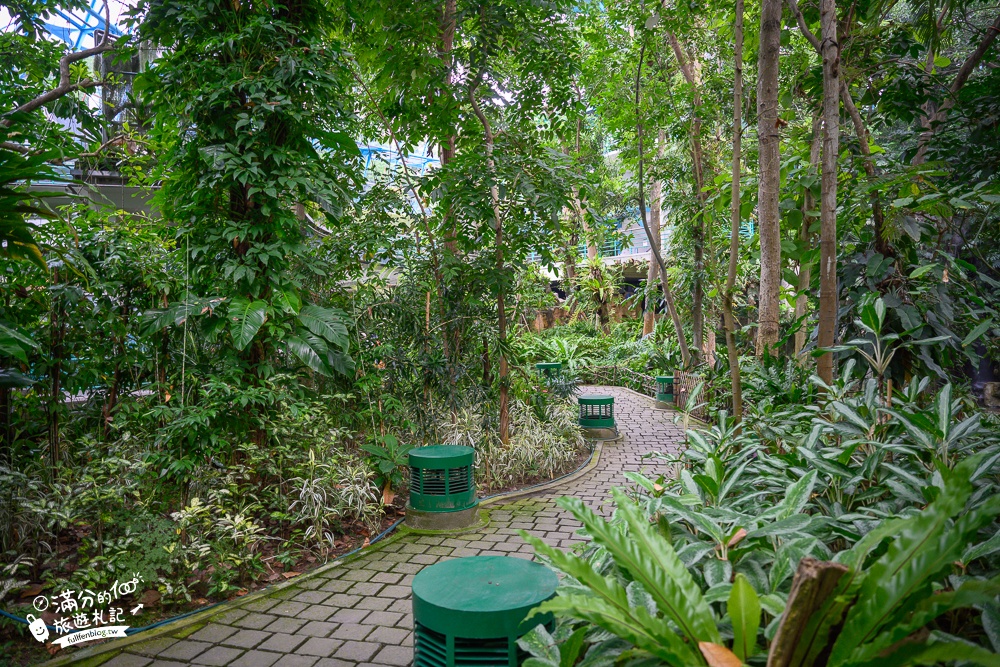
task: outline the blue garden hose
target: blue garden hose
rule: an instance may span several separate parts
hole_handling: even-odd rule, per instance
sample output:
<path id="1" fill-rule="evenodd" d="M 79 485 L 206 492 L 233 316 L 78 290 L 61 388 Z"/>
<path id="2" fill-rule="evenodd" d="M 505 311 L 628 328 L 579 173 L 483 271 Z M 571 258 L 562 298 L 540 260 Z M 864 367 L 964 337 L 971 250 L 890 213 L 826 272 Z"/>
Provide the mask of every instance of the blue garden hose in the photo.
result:
<path id="1" fill-rule="evenodd" d="M 185 613 L 158 621 L 146 626 L 129 628 L 125 634 L 129 636 L 159 627 L 189 617 L 225 603 L 226 601 L 221 601 Z M 590 464 L 593 458 L 593 447 L 590 458 L 576 469 L 572 471 L 553 479 L 537 483 L 517 490 L 518 493 L 542 486 L 548 485 L 576 474 Z M 402 523 L 405 519 L 401 518 L 392 524 L 370 541 L 369 545 L 374 544 L 384 538 Z M 30 622 L 26 619 L 0 609 L 0 616 L 28 625 Z M 355 554 L 366 548 L 359 547 L 337 557 L 334 562 Z M 503 492 L 481 497 L 480 501 L 486 500 L 504 495 L 509 492 Z M 55 632 L 55 626 L 45 625 L 50 631 Z"/>
<path id="2" fill-rule="evenodd" d="M 134 627 L 127 629 L 125 633 L 129 636 L 152 629 L 183 619 L 225 603 L 226 601 L 220 601 L 179 615 L 160 620 L 149 625 L 141 627 Z M 399 519 L 368 543 L 373 544 L 381 540 L 401 523 L 404 519 Z M 19 616 L 0 610 L 0 616 L 22 623 L 26 625 L 31 624 L 28 620 Z M 340 555 L 334 561 L 340 560 L 361 551 L 364 547 L 358 547 L 358 548 Z M 45 625 L 50 631 L 55 632 L 56 628 L 50 625 Z"/>

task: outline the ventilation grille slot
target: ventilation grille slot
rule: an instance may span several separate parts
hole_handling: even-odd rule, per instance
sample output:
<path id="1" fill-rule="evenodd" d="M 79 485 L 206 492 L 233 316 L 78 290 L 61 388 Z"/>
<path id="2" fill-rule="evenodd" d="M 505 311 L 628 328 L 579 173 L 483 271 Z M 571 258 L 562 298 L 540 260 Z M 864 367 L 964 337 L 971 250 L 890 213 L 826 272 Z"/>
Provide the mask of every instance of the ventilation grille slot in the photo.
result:
<path id="1" fill-rule="evenodd" d="M 613 404 L 607 404 L 591 405 L 589 404 L 580 404 L 580 417 L 588 419 L 603 418 L 611 418 L 613 413 Z"/>
<path id="2" fill-rule="evenodd" d="M 511 664 L 507 639 L 468 639 L 455 637 L 454 663 L 455 667 L 507 667 Z M 444 667 L 448 664 L 447 657 L 447 644 L 446 637 L 415 622 L 414 649 L 414 667 Z M 518 650 L 518 664 L 520 661 L 522 651 Z"/>
<path id="3" fill-rule="evenodd" d="M 446 479 L 446 470 L 436 469 L 421 469 L 411 467 L 411 478 L 413 487 L 419 493 L 423 495 L 446 495 L 445 481 Z"/>
<path id="4" fill-rule="evenodd" d="M 468 467 L 448 469 L 448 475 L 449 493 L 455 494 L 469 491 L 471 481 Z"/>

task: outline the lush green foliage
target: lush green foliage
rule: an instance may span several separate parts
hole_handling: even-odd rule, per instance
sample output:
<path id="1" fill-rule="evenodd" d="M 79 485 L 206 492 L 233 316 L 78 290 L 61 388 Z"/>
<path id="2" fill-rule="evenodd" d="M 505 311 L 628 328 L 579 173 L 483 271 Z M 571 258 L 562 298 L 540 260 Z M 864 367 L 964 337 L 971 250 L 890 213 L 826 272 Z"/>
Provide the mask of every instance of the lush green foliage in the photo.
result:
<path id="1" fill-rule="evenodd" d="M 652 654 L 668 665 L 712 664 L 700 642 L 722 645 L 744 662 L 758 649 L 765 653 L 776 635 L 800 560 L 807 557 L 841 563 L 847 570 L 822 607 L 810 618 L 796 650 L 807 651 L 792 664 L 852 665 L 964 660 L 992 665 L 994 654 L 953 638 L 984 639 L 993 651 L 998 640 L 992 633 L 999 545 L 996 462 L 1000 457 L 1000 430 L 953 396 L 949 384 L 929 398 L 927 379 L 914 381 L 888 401 L 874 378 L 862 382 L 846 379 L 827 389 L 827 398 L 812 407 L 796 403 L 750 412 L 741 432 L 722 410 L 715 425 L 689 432 L 689 448 L 677 460 L 653 452 L 653 460 L 668 467 L 658 478 L 626 472 L 634 487 L 615 490 L 616 513 L 609 522 L 575 499 L 562 500 L 594 540 L 582 555 L 567 554 L 527 535 L 538 552 L 568 575 L 557 598 L 540 608 L 603 628 L 621 640 L 588 633 L 587 656 L 638 648 L 630 657 Z"/>
<path id="2" fill-rule="evenodd" d="M 596 540 L 583 556 L 548 555 L 576 579 L 555 605 L 584 619 L 526 639 L 536 664 L 701 663 L 717 648 L 744 662 L 763 663 L 801 558 L 837 559 L 851 570 L 826 618 L 843 631 L 829 642 L 829 664 L 867 664 L 891 648 L 899 663 L 982 656 L 953 637 L 997 648 L 995 492 L 998 430 L 972 403 L 1000 359 L 1000 210 L 996 9 L 987 3 L 838 3 L 842 137 L 837 156 L 836 375 L 812 378 L 818 320 L 821 61 L 805 34 L 820 20 L 815 2 L 802 2 L 801 26 L 789 5 L 779 31 L 780 259 L 761 268 L 756 123 L 744 123 L 742 155 L 733 156 L 735 106 L 754 117 L 759 3 L 745 3 L 744 99 L 733 100 L 735 5 L 401 0 L 243 2 L 142 0 L 129 12 L 127 37 L 99 45 L 105 56 L 93 63 L 44 33 L 52 2 L 0 3 L 14 19 L 0 41 L 0 352 L 0 598 L 26 582 L 95 587 L 126 571 L 143 572 L 171 605 L 210 594 L 222 597 L 343 551 L 391 521 L 393 492 L 405 489 L 405 455 L 410 447 L 450 441 L 477 447 L 479 488 L 492 491 L 566 471 L 586 452 L 570 397 L 601 366 L 653 376 L 682 368 L 689 347 L 687 411 L 711 419 L 679 460 L 650 459 L 662 477 L 634 476 L 611 525 L 573 506 Z M 658 211 L 678 323 L 671 322 L 643 264 L 620 266 L 600 256 L 605 244 L 625 244 L 638 208 Z M 739 177 L 732 365 L 720 355 L 734 156 Z M 779 345 L 753 358 L 764 267 L 782 275 Z M 742 368 L 745 413 L 739 426 L 731 420 L 735 368 Z M 565 366 L 557 380 L 539 378 L 532 364 L 555 361 Z M 87 96 L 101 89 L 123 96 L 111 105 Z M 643 305 L 647 320 L 619 319 Z M 569 323 L 535 332 L 549 317 Z"/>

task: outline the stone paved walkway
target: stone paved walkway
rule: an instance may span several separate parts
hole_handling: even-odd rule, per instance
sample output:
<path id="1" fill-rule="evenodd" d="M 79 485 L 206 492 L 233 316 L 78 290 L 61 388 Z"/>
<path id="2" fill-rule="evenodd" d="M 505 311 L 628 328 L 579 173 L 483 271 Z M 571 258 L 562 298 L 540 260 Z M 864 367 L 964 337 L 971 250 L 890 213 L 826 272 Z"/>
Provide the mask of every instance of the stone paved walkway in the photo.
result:
<path id="1" fill-rule="evenodd" d="M 617 387 L 585 387 L 584 394 L 613 393 L 617 422 L 624 439 L 604 446 L 598 465 L 586 476 L 541 493 L 504 504 L 491 504 L 489 525 L 480 531 L 455 537 L 405 535 L 353 561 L 297 579 L 293 585 L 244 603 L 231 603 L 201 626 L 186 627 L 130 646 L 101 664 L 105 667 L 178 667 L 185 665 L 256 667 L 305 667 L 406 666 L 412 663 L 412 628 L 410 584 L 414 575 L 426 566 L 449 558 L 490 554 L 532 559 L 532 550 L 516 533 L 521 528 L 556 546 L 567 547 L 582 540 L 574 534 L 580 524 L 554 504 L 563 495 L 576 495 L 598 510 L 609 514 L 609 488 L 626 482 L 621 472 L 649 468 L 640 458 L 652 450 L 677 452 L 683 431 L 672 423 L 673 413 L 653 409 L 653 400 Z M 89 667 L 98 661 L 85 661 Z"/>

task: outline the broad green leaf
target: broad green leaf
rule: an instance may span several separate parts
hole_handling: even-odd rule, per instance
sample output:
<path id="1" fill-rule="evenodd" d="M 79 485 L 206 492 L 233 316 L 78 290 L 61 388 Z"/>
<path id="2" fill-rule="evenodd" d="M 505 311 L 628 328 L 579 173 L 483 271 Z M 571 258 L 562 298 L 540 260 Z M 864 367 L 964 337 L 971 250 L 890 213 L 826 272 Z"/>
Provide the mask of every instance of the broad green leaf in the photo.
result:
<path id="1" fill-rule="evenodd" d="M 948 529 L 949 520 L 962 510 L 972 491 L 969 478 L 982 455 L 966 459 L 957 465 L 944 489 L 935 501 L 919 514 L 895 525 L 901 528 L 886 552 L 864 574 L 856 602 L 845 618 L 843 630 L 834 645 L 830 657 L 830 666 L 845 664 L 859 647 L 872 640 L 891 616 L 909 596 L 928 584 L 928 580 L 960 557 L 965 532 L 978 525 L 977 521 L 988 521 L 993 513 L 1000 512 L 1000 502 L 996 507 L 980 508 L 976 516 L 968 515 L 959 520 L 952 530 Z"/>
<path id="2" fill-rule="evenodd" d="M 729 584 L 732 573 L 732 564 L 727 560 L 722 560 L 718 558 L 710 558 L 704 563 L 703 572 L 706 583 L 709 587 L 714 587 L 721 584 Z"/>
<path id="3" fill-rule="evenodd" d="M 585 645 L 585 638 L 590 628 L 582 627 L 574 631 L 563 643 L 559 644 L 559 650 L 560 658 L 559 667 L 572 667 L 576 664 L 582 650 Z"/>
<path id="4" fill-rule="evenodd" d="M 560 661 L 559 651 L 553 638 L 543 625 L 537 625 L 517 640 L 517 644 L 537 660 L 536 664 L 554 667 L 559 667 Z"/>
<path id="5" fill-rule="evenodd" d="M 926 626 L 941 615 L 959 609 L 987 604 L 994 601 L 1000 592 L 1000 577 L 988 581 L 982 580 L 971 580 L 964 582 L 957 590 L 932 594 L 916 604 L 912 613 L 895 623 L 872 642 L 852 654 L 852 661 L 863 661 L 875 658 L 882 654 L 890 647 L 900 642 Z"/>
<path id="6" fill-rule="evenodd" d="M 775 617 L 779 616 L 784 612 L 786 605 L 786 601 L 776 594 L 771 594 L 761 596 L 759 600 L 761 607 L 770 614 Z"/>
<path id="7" fill-rule="evenodd" d="M 718 644 L 720 638 L 714 616 L 691 575 L 670 544 L 650 525 L 648 520 L 624 494 L 620 488 L 612 490 L 618 510 L 630 530 L 626 537 L 576 498 L 561 498 L 559 503 L 581 521 L 595 540 L 609 551 L 619 567 L 629 572 L 636 581 L 640 581 L 656 601 L 661 612 L 679 626 L 685 637 L 693 641 L 711 641 Z"/>
<path id="8" fill-rule="evenodd" d="M 673 631 L 665 620 L 651 616 L 642 608 L 626 611 L 597 596 L 570 594 L 559 594 L 536 608 L 539 613 L 549 612 L 590 622 L 604 629 L 665 661 L 669 665 L 676 667 L 689 667 L 700 662 L 691 652 L 689 648 Z"/>
<path id="9" fill-rule="evenodd" d="M 767 537 L 803 531 L 811 522 L 811 516 L 803 514 L 795 514 L 786 518 L 776 522 L 768 524 L 748 533 L 746 539 L 753 539 L 763 537 Z"/>
<path id="10" fill-rule="evenodd" d="M 919 278 L 933 270 L 939 266 L 935 263 L 923 265 L 912 271 L 909 276 L 910 279 L 915 279 Z"/>
<path id="11" fill-rule="evenodd" d="M 755 652 L 757 634 L 760 626 L 761 612 L 761 606 L 757 595 L 747 579 L 743 574 L 738 573 L 734 580 L 728 603 L 728 610 L 732 623 L 734 636 L 733 645 L 733 651 L 738 658 L 744 662 Z"/>
<path id="12" fill-rule="evenodd" d="M 39 344 L 30 338 L 13 328 L 0 324 L 0 336 L 13 339 L 26 348 L 35 349 L 39 349 Z"/>
<path id="13" fill-rule="evenodd" d="M 315 350 L 304 340 L 296 336 L 287 336 L 284 341 L 289 350 L 308 367 L 315 372 L 325 375 L 329 375 L 322 360 Z"/>
<path id="14" fill-rule="evenodd" d="M 273 298 L 274 304 L 284 312 L 291 314 L 298 314 L 302 306 L 301 300 L 296 290 L 290 287 L 283 290 L 275 290 Z"/>
<path id="15" fill-rule="evenodd" d="M 985 632 L 995 652 L 1000 650 L 1000 608 L 995 601 L 984 605 L 981 617 L 981 621 Z"/>
<path id="16" fill-rule="evenodd" d="M 338 346 L 346 353 L 349 343 L 348 331 L 345 323 L 345 319 L 339 311 L 323 308 L 313 305 L 307 305 L 302 307 L 298 315 L 299 321 L 314 334 L 332 344 Z"/>
<path id="17" fill-rule="evenodd" d="M 852 424 L 858 427 L 863 433 L 867 433 L 870 429 L 872 425 L 867 422 L 851 407 L 840 401 L 834 401 L 832 404 L 833 409 L 840 415 L 848 420 Z"/>
<path id="18" fill-rule="evenodd" d="M 4 337 L 5 338 L 0 338 L 0 357 L 4 356 L 13 357 L 24 363 L 28 364 L 28 358 L 24 348 L 13 339 Z"/>
<path id="19" fill-rule="evenodd" d="M 242 350 L 247 347 L 266 321 L 267 315 L 267 303 L 259 300 L 251 302 L 244 299 L 234 299 L 229 306 L 230 329 L 234 343 L 237 350 Z"/>
<path id="20" fill-rule="evenodd" d="M 1000 530 L 995 535 L 987 540 L 969 547 L 962 556 L 962 563 L 966 565 L 977 559 L 1000 551 Z"/>
<path id="21" fill-rule="evenodd" d="M 974 644 L 958 641 L 940 641 L 929 645 L 920 643 L 905 643 L 887 656 L 877 656 L 866 662 L 860 663 L 853 663 L 854 667 L 914 667 L 924 665 L 939 665 L 943 663 L 949 664 L 960 661 L 985 667 L 1000 667 L 1000 656 Z"/>
<path id="22" fill-rule="evenodd" d="M 559 589 L 556 596 L 533 610 L 529 617 L 550 611 L 560 615 L 591 622 L 679 667 L 695 664 L 699 661 L 690 646 L 679 637 L 666 620 L 651 616 L 644 608 L 633 608 L 629 605 L 625 588 L 614 577 L 601 577 L 587 560 L 548 545 L 523 531 L 519 531 L 521 537 L 535 548 L 536 552 L 545 557 L 557 568 L 572 577 L 588 590 L 588 594 L 578 594 L 576 586 L 570 591 Z"/>
<path id="23" fill-rule="evenodd" d="M 810 499 L 817 479 L 818 471 L 812 470 L 796 481 L 789 487 L 781 504 L 778 518 L 783 519 L 801 513 Z"/>

